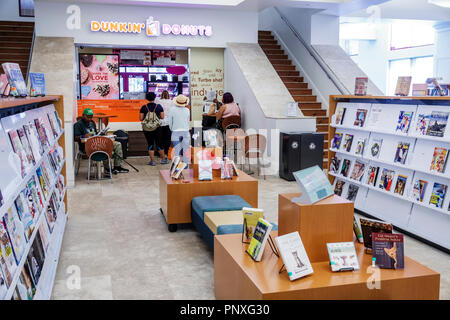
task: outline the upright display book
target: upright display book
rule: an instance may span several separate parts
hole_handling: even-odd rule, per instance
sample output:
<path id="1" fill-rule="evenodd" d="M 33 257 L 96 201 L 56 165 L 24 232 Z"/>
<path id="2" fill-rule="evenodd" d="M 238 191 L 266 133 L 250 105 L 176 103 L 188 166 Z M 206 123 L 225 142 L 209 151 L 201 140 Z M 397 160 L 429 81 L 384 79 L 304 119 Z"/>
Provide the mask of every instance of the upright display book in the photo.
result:
<path id="1" fill-rule="evenodd" d="M 185 162 L 180 161 L 176 167 L 171 177 L 175 179 L 179 179 L 180 175 L 181 175 L 183 170 L 188 167 L 188 164 L 184 163 Z"/>
<path id="2" fill-rule="evenodd" d="M 230 160 L 228 158 L 224 158 L 224 159 L 221 163 L 221 179 L 224 180 L 228 179 L 232 179 L 234 174 L 234 170 Z"/>
<path id="3" fill-rule="evenodd" d="M 349 169 L 351 165 L 351 161 L 349 159 L 345 159 L 344 158 L 343 163 L 340 174 L 344 176 L 345 177 L 349 176 L 348 175 Z"/>
<path id="4" fill-rule="evenodd" d="M 247 252 L 255 261 L 261 261 L 265 246 L 270 235 L 273 226 L 269 222 L 262 218 L 260 218 L 257 223 L 253 236 L 248 247 Z"/>
<path id="5" fill-rule="evenodd" d="M 179 156 L 175 156 L 175 158 L 174 156 L 170 165 L 170 174 L 172 175 L 175 171 L 177 167 L 178 163 L 179 163 L 181 158 Z"/>
<path id="6" fill-rule="evenodd" d="M 394 191 L 394 193 L 396 193 L 402 196 L 403 196 L 404 190 L 405 190 L 405 186 L 407 181 L 407 176 L 402 175 L 398 175 L 396 185 Z"/>
<path id="7" fill-rule="evenodd" d="M 363 162 L 356 160 L 354 165 L 353 168 L 350 178 L 357 181 L 362 181 L 362 179 L 365 169 L 366 164 Z"/>
<path id="8" fill-rule="evenodd" d="M 335 124 L 338 125 L 342 125 L 346 111 L 346 108 L 344 107 L 337 107 L 335 114 Z"/>
<path id="9" fill-rule="evenodd" d="M 358 96 L 364 96 L 367 94 L 368 78 L 369 77 L 356 77 L 355 80 L 355 90 L 354 94 Z"/>
<path id="10" fill-rule="evenodd" d="M 19 157 L 20 161 L 20 168 L 22 177 L 26 177 L 25 176 L 27 172 L 28 168 L 32 166 L 33 165 L 28 162 L 28 158 L 20 140 L 20 138 L 16 130 L 12 130 L 9 132 L 9 136 L 11 141 L 12 147 L 17 156 Z"/>
<path id="11" fill-rule="evenodd" d="M 330 171 L 334 173 L 337 173 L 340 167 L 341 159 L 339 157 L 335 156 L 331 158 L 330 165 Z"/>
<path id="12" fill-rule="evenodd" d="M 211 180 L 213 179 L 212 170 L 212 161 L 210 160 L 199 160 L 198 163 L 199 176 L 198 179 L 200 181 Z"/>
<path id="13" fill-rule="evenodd" d="M 355 247 L 353 242 L 341 242 L 337 243 L 327 243 L 327 248 L 330 260 L 330 264 L 332 272 L 346 271 L 350 271 L 359 270 L 360 268 L 359 262 L 356 254 Z"/>
<path id="14" fill-rule="evenodd" d="M 8 94 L 4 94 L 6 90 L 6 89 L 9 84 L 6 74 L 0 74 L 0 97 L 4 96 L 8 96 L 9 95 L 9 91 Z"/>
<path id="15" fill-rule="evenodd" d="M 372 255 L 375 260 L 375 265 L 382 269 L 404 269 L 404 238 L 402 234 L 382 233 L 377 233 L 373 232 L 372 235 Z"/>
<path id="16" fill-rule="evenodd" d="M 26 240 L 24 236 L 24 229 L 23 225 L 18 216 L 14 206 L 10 208 L 6 212 L 3 217 L 3 222 L 6 227 L 9 237 L 11 243 L 14 249 L 14 252 L 17 264 L 19 263 L 24 253 L 26 245 Z"/>
<path id="17" fill-rule="evenodd" d="M 352 184 L 350 184 L 348 190 L 347 197 L 345 198 L 350 201 L 355 202 L 356 198 L 359 188 L 359 186 Z"/>
<path id="18" fill-rule="evenodd" d="M 242 207 L 243 219 L 243 223 L 245 230 L 245 239 L 247 240 L 251 240 L 252 238 L 258 222 L 260 218 L 263 218 L 264 210 L 262 209 L 256 208 L 252 208 L 244 207 L 243 209 Z"/>
<path id="19" fill-rule="evenodd" d="M 431 114 L 429 122 L 426 133 L 426 135 L 430 136 L 443 137 L 445 132 L 445 129 L 447 124 L 449 113 L 447 112 L 443 112 L 433 111 Z"/>
<path id="20" fill-rule="evenodd" d="M 17 97 L 27 97 L 27 88 L 20 68 L 19 64 L 15 63 L 3 63 L 2 66 L 11 87 L 10 94 Z"/>
<path id="21" fill-rule="evenodd" d="M 447 149 L 435 147 L 431 164 L 430 169 L 430 171 L 432 171 L 440 173 L 444 173 L 447 161 L 448 155 L 448 151 Z"/>
<path id="22" fill-rule="evenodd" d="M 346 152 L 350 152 L 354 136 L 355 135 L 349 134 L 347 134 L 345 135 L 344 148 Z"/>
<path id="23" fill-rule="evenodd" d="M 358 242 L 361 243 L 363 243 L 363 235 L 361 231 L 361 229 L 357 221 L 355 216 L 354 215 L 353 224 L 353 230 Z"/>
<path id="24" fill-rule="evenodd" d="M 24 233 L 27 240 L 28 241 L 29 241 L 34 230 L 35 226 L 33 218 L 33 215 L 30 209 L 28 201 L 25 197 L 26 195 L 26 190 L 22 190 L 19 194 L 15 201 L 15 207 L 16 205 L 17 212 L 24 229 Z"/>
<path id="25" fill-rule="evenodd" d="M 421 202 L 423 202 L 424 196 L 428 183 L 427 181 L 418 179 L 418 180 L 415 181 L 413 188 L 413 197 L 416 201 Z"/>
<path id="26" fill-rule="evenodd" d="M 34 97 L 39 96 L 45 96 L 46 94 L 45 78 L 43 73 L 29 73 L 30 81 L 30 96 Z"/>
<path id="27" fill-rule="evenodd" d="M 366 180 L 366 184 L 373 186 L 376 186 L 376 183 L 380 167 L 371 165 L 368 168 L 367 176 Z"/>
<path id="28" fill-rule="evenodd" d="M 397 146 L 396 154 L 395 155 L 394 162 L 398 163 L 405 164 L 409 149 L 410 144 L 405 142 L 399 142 Z"/>
<path id="29" fill-rule="evenodd" d="M 399 117 L 396 129 L 396 132 L 400 132 L 405 134 L 408 133 L 409 127 L 410 129 L 410 124 L 412 120 L 413 114 L 413 112 L 405 111 L 400 111 Z"/>
<path id="30" fill-rule="evenodd" d="M 382 171 L 382 174 L 380 179 L 379 186 L 380 188 L 385 190 L 389 192 L 392 185 L 395 174 L 395 171 L 384 168 Z"/>
<path id="31" fill-rule="evenodd" d="M 427 130 L 431 114 L 419 114 L 417 117 L 415 130 L 416 134 L 417 135 L 421 136 L 422 135 L 426 135 Z"/>
<path id="32" fill-rule="evenodd" d="M 364 218 L 360 218 L 360 223 L 363 236 L 364 247 L 367 249 L 371 250 L 372 248 L 372 233 L 392 233 L 393 228 L 391 224 L 381 221 Z"/>
<path id="33" fill-rule="evenodd" d="M 297 231 L 274 238 L 280 253 L 288 274 L 290 280 L 292 281 L 297 279 L 311 274 L 314 272 L 305 249 L 298 231 Z"/>
<path id="34" fill-rule="evenodd" d="M 345 181 L 338 179 L 337 179 L 334 190 L 334 194 L 339 195 L 337 196 L 342 196 L 343 186 L 344 188 L 345 182 Z"/>
<path id="35" fill-rule="evenodd" d="M 435 182 L 433 186 L 432 192 L 429 203 L 430 204 L 438 208 L 442 208 L 448 186 L 437 182 Z"/>
<path id="36" fill-rule="evenodd" d="M 411 83 L 412 77 L 410 76 L 399 76 L 397 82 L 395 93 L 396 96 L 408 96 L 409 94 Z"/>
<path id="37" fill-rule="evenodd" d="M 312 204 L 332 195 L 333 193 L 333 189 L 327 177 L 321 168 L 317 164 L 315 166 L 305 169 L 298 171 L 292 173 L 299 186 L 301 194 L 301 196 L 290 200 L 293 202 L 297 202 L 301 203 Z"/>
<path id="38" fill-rule="evenodd" d="M 364 125 L 367 113 L 367 109 L 357 109 L 356 116 L 354 123 L 354 126 L 361 127 L 365 126 Z"/>
<path id="39" fill-rule="evenodd" d="M 332 148 L 335 149 L 339 149 L 342 141 L 343 134 L 341 133 L 336 132 L 332 141 Z"/>
<path id="40" fill-rule="evenodd" d="M 365 144 L 366 139 L 362 138 L 359 138 L 357 141 L 357 142 L 355 150 L 355 155 L 363 155 Z"/>
<path id="41" fill-rule="evenodd" d="M 373 139 L 370 149 L 370 153 L 373 158 L 378 158 L 380 154 L 382 145 L 383 139 L 379 138 L 381 139 Z"/>
<path id="42" fill-rule="evenodd" d="M 24 128 L 19 128 L 17 131 L 19 137 L 22 145 L 27 157 L 27 161 L 30 166 L 35 164 L 36 162 L 35 157 L 39 156 L 37 155 L 35 156 L 33 152 Z"/>

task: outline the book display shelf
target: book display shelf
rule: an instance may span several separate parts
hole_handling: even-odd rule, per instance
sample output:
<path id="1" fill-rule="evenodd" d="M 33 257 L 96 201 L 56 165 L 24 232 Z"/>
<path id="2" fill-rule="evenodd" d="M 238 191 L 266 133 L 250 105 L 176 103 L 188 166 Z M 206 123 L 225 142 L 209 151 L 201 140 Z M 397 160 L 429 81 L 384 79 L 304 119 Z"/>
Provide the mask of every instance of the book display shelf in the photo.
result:
<path id="1" fill-rule="evenodd" d="M 65 149 L 63 121 L 64 117 L 63 96 L 47 96 L 34 98 L 0 99 L 0 263 L 0 299 L 8 300 L 13 299 L 17 300 L 50 299 L 64 233 L 67 216 Z"/>
<path id="2" fill-rule="evenodd" d="M 447 124 L 450 113 L 450 97 L 387 97 L 365 96 L 330 96 L 330 118 L 329 135 L 332 139 L 328 154 L 329 166 L 328 174 L 336 194 L 354 202 L 355 208 L 372 216 L 390 223 L 403 230 L 433 243 L 445 249 L 450 250 L 450 197 L 448 188 L 450 187 L 450 168 L 447 164 L 447 159 L 450 152 L 450 125 Z"/>

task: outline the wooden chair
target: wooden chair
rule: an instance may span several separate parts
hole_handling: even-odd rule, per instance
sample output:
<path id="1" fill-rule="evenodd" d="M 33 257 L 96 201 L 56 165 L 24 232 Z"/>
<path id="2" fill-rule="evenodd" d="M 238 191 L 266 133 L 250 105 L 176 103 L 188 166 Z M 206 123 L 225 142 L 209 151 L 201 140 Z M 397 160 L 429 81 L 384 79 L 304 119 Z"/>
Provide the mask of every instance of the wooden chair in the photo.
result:
<path id="1" fill-rule="evenodd" d="M 86 141 L 85 148 L 86 154 L 89 160 L 88 165 L 88 183 L 90 183 L 91 161 L 97 162 L 101 162 L 107 160 L 109 161 L 109 165 L 110 177 L 112 183 L 112 170 L 111 161 L 113 150 L 113 144 L 112 140 L 106 137 L 100 136 L 96 136 L 91 138 Z"/>
<path id="2" fill-rule="evenodd" d="M 250 170 L 250 158 L 256 158 L 258 167 L 258 176 L 261 169 L 261 163 L 264 161 L 263 156 L 266 149 L 267 144 L 266 137 L 260 134 L 253 134 L 245 137 L 244 153 L 245 159 L 248 159 L 249 172 Z M 263 172 L 264 178 L 265 180 L 265 172 Z"/>

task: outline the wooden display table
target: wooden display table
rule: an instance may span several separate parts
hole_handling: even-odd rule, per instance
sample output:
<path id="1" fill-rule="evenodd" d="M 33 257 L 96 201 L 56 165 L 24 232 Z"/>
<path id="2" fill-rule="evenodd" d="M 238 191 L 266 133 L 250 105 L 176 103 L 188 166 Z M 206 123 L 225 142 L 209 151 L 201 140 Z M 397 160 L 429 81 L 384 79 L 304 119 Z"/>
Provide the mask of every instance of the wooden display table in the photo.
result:
<path id="1" fill-rule="evenodd" d="M 302 300 L 356 299 L 360 300 L 389 299 L 405 299 L 410 300 L 439 299 L 440 275 L 434 271 L 405 256 L 405 268 L 401 270 L 380 269 L 380 289 L 368 289 L 368 283 L 374 274 L 366 272 L 371 263 L 372 256 L 364 253 L 363 245 L 356 243 L 355 245 L 361 269 L 351 272 L 331 272 L 329 261 L 312 263 L 314 274 L 290 282 L 286 271 L 279 275 L 279 270 L 283 264 L 282 259 L 275 256 L 267 244 L 261 262 L 256 262 L 245 252 L 248 245 L 241 242 L 241 234 L 215 235 L 214 246 L 214 267 L 215 295 L 216 299 L 239 300 Z M 273 239 L 278 234 L 275 230 L 272 234 Z"/>
<path id="2" fill-rule="evenodd" d="M 172 180 L 169 170 L 160 170 L 159 178 L 160 194 L 160 202 L 161 210 L 169 226 L 169 231 L 176 231 L 178 223 L 191 223 L 191 204 L 192 198 L 199 196 L 234 195 L 238 195 L 254 207 L 258 207 L 258 180 L 239 170 L 239 176 L 235 176 L 229 180 L 221 180 L 220 177 L 215 177 L 210 181 L 201 181 L 193 177 L 193 169 L 183 171 L 184 176 L 189 182 L 184 184 L 181 179 L 177 180 Z"/>
<path id="3" fill-rule="evenodd" d="M 331 196 L 313 204 L 308 204 L 294 203 L 290 200 L 295 197 L 299 197 L 301 193 L 294 193 L 290 194 L 280 194 L 278 198 L 278 233 L 282 235 L 296 231 L 300 233 L 304 246 L 311 262 L 329 261 L 329 258 L 326 246 L 326 242 L 343 242 L 352 241 L 353 237 L 353 226 L 354 206 L 352 202 L 336 195 Z"/>

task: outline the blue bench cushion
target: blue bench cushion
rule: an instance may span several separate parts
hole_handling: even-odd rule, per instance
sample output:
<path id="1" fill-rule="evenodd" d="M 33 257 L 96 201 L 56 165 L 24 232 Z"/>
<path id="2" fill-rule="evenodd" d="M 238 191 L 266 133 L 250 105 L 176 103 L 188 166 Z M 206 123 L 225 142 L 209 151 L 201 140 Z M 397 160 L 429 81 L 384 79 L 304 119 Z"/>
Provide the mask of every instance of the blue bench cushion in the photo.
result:
<path id="1" fill-rule="evenodd" d="M 225 211 L 240 210 L 244 207 L 253 207 L 239 196 L 235 195 L 223 195 L 221 196 L 206 196 L 196 197 L 192 199 L 192 214 L 197 214 L 201 220 L 204 220 L 204 213 L 214 211 Z"/>

